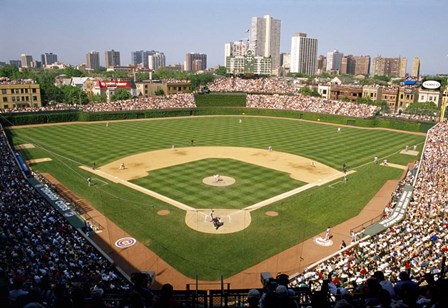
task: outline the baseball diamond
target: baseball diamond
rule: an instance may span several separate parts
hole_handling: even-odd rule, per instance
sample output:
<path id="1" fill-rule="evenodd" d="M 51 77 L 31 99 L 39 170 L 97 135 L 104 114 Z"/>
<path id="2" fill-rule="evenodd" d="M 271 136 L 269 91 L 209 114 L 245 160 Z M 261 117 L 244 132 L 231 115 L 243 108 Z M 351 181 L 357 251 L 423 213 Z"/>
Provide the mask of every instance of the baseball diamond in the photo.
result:
<path id="1" fill-rule="evenodd" d="M 101 243 L 113 243 L 104 247 L 124 271 L 155 271 L 158 283 L 170 282 L 180 289 L 198 274 L 201 281 L 217 281 L 222 274 L 234 287 L 259 285 L 259 271 L 293 273 L 338 249 L 337 245 L 308 247 L 307 241 L 323 233 L 328 225 L 333 226 L 334 242 L 350 238 L 349 227 L 337 228 L 346 221 L 354 226 L 365 221 L 361 212 L 377 193 L 390 196 L 390 192 L 384 193 L 382 189 L 393 186 L 404 171 L 392 165 L 405 166 L 416 157 L 399 153 L 407 145 L 416 145 L 420 151 L 424 135 L 378 129 L 367 129 L 345 126 L 339 134 L 333 125 L 298 120 L 240 115 L 226 116 L 171 118 L 131 121 L 109 121 L 107 126 L 100 122 L 19 127 L 12 128 L 12 139 L 15 145 L 28 144 L 20 150 L 36 172 L 48 172 L 66 187 L 93 207 L 88 216 L 103 228 L 91 237 Z M 218 175 L 234 178 L 234 184 L 227 186 L 204 185 L 203 179 Z M 113 246 L 116 240 L 126 237 L 136 238 L 137 244 L 124 249 Z M 225 224 L 215 229 L 210 216 L 212 210 Z M 386 157 L 391 164 L 386 166 L 372 164 L 375 155 L 382 160 Z M 377 216 L 387 201 L 382 200 L 370 214 Z M 347 165 L 348 182 L 344 183 L 343 163 Z M 93 180 L 89 188 L 86 183 L 88 176 Z"/>

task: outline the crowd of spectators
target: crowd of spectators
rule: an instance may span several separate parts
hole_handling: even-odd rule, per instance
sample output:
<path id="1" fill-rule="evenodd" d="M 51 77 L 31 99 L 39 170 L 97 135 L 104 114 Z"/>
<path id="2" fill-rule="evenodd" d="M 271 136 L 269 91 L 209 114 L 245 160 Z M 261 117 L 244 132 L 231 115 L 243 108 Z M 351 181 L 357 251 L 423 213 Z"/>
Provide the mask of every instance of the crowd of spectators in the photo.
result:
<path id="1" fill-rule="evenodd" d="M 429 131 L 418 174 L 415 183 L 413 196 L 409 205 L 405 219 L 401 222 L 390 227 L 384 232 L 362 241 L 343 250 L 339 254 L 300 274 L 292 284 L 297 285 L 317 286 L 321 285 L 326 277 L 331 277 L 330 292 L 337 294 L 346 294 L 348 289 L 353 287 L 359 291 L 364 289 L 378 271 L 388 280 L 392 282 L 397 293 L 397 286 L 408 280 L 421 283 L 429 277 L 433 277 L 441 274 L 443 258 L 447 256 L 448 246 L 447 217 L 448 203 L 448 123 L 440 123 Z M 403 302 L 411 307 L 415 307 L 417 300 L 421 303 L 434 303 L 435 292 L 437 292 L 437 300 L 447 300 L 447 289 L 446 280 L 439 276 L 440 282 L 432 292 L 422 294 L 418 292 L 392 295 L 389 299 Z M 423 304 L 417 307 L 424 307 Z"/>
<path id="2" fill-rule="evenodd" d="M 289 80 L 276 77 L 265 78 L 251 79 L 245 79 L 237 77 L 222 77 L 224 78 L 219 78 L 207 85 L 211 92 L 233 92 L 254 93 L 287 94 L 297 94 L 298 90 Z"/>
<path id="3" fill-rule="evenodd" d="M 25 84 L 33 84 L 37 83 L 37 82 L 31 79 L 12 80 L 6 77 L 0 77 L 0 84 L 3 85 L 8 85 Z"/>
<path id="4" fill-rule="evenodd" d="M 412 113 L 385 113 L 386 114 L 382 114 L 382 116 L 392 118 L 403 119 L 419 121 L 434 122 L 438 121 L 439 117 L 435 115 L 424 114 Z"/>
<path id="5" fill-rule="evenodd" d="M 196 106 L 194 96 L 193 94 L 176 94 L 164 97 L 157 96 L 153 97 L 144 97 L 125 100 L 120 100 L 107 103 L 99 103 L 95 104 L 81 105 L 79 108 L 85 112 L 99 112 L 122 111 L 147 110 L 162 109 L 191 108 L 195 108 Z"/>
<path id="6" fill-rule="evenodd" d="M 246 107 L 250 108 L 267 109 L 275 109 L 290 110 L 317 113 L 324 113 L 338 115 L 366 118 L 374 116 L 378 108 L 378 107 L 370 105 L 349 102 L 345 102 L 310 96 L 298 95 L 291 96 L 287 95 L 267 95 L 249 94 L 246 99 Z"/>
<path id="7" fill-rule="evenodd" d="M 122 111 L 149 110 L 166 109 L 189 108 L 195 108 L 196 106 L 195 100 L 193 94 L 176 94 L 168 96 L 142 97 L 116 101 L 83 105 L 73 104 L 74 105 L 66 104 L 61 104 L 48 106 L 17 108 L 0 110 L 0 113 L 25 112 L 58 111 L 71 110 L 78 110 L 86 112 L 99 112 Z"/>
<path id="8" fill-rule="evenodd" d="M 79 110 L 80 110 L 80 105 L 74 104 L 59 104 L 55 105 L 50 105 L 38 107 L 20 107 L 0 109 L 0 114 L 3 113 L 18 113 L 37 112 L 58 111 Z"/>
<path id="9" fill-rule="evenodd" d="M 108 290 L 120 290 L 127 289 L 129 284 L 116 270 L 114 266 L 91 246 L 84 236 L 71 226 L 62 215 L 43 199 L 26 180 L 17 166 L 14 156 L 0 126 L 0 235 L 1 239 L 0 260 L 0 307 L 21 307 L 30 302 L 36 302 L 50 306 L 62 306 L 64 302 L 73 301 L 74 297 L 88 298 L 95 294 Z"/>

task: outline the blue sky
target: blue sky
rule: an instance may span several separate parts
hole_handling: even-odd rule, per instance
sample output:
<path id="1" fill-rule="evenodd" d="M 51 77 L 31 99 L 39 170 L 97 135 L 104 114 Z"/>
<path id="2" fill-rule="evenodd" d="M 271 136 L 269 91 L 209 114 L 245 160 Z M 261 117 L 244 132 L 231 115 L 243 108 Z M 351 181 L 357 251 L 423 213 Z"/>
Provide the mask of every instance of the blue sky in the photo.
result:
<path id="1" fill-rule="evenodd" d="M 1 31 L 0 52 L 0 62 L 19 58 L 21 53 L 27 53 L 39 60 L 42 53 L 52 52 L 57 54 L 59 61 L 75 65 L 85 62 L 85 55 L 88 51 L 95 50 L 100 52 L 101 64 L 104 65 L 104 51 L 113 49 L 121 52 L 121 65 L 128 65 L 131 60 L 131 50 L 157 50 L 165 53 L 168 64 L 183 63 L 186 52 L 198 52 L 207 54 L 209 67 L 224 64 L 224 43 L 248 38 L 244 31 L 250 27 L 251 17 L 268 15 L 281 20 L 281 52 L 290 52 L 292 35 L 297 32 L 305 32 L 309 37 L 319 39 L 319 54 L 325 54 L 329 51 L 337 49 L 345 54 L 408 58 L 408 73 L 413 57 L 419 57 L 422 63 L 421 72 L 425 74 L 448 73 L 448 40 L 445 32 L 447 21 L 448 1 L 444 0 L 282 0 L 89 0 L 0 0 L 0 27 Z"/>

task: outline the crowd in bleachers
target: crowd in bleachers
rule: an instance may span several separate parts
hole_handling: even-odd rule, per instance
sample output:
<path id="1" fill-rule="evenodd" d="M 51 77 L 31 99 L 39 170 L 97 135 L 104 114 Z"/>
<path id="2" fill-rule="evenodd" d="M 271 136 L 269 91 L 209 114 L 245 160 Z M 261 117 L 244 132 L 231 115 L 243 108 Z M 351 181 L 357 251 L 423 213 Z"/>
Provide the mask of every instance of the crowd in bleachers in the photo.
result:
<path id="1" fill-rule="evenodd" d="M 164 109 L 191 108 L 195 108 L 196 106 L 195 100 L 193 94 L 175 94 L 168 96 L 142 97 L 125 100 L 121 100 L 109 102 L 91 104 L 81 105 L 60 104 L 52 106 L 31 107 L 8 109 L 0 110 L 0 113 L 23 112 L 59 111 L 70 110 L 80 110 L 86 112 L 99 112 L 122 111 L 149 110 Z"/>
<path id="2" fill-rule="evenodd" d="M 58 111 L 79 110 L 80 110 L 80 105 L 74 104 L 58 104 L 56 105 L 50 105 L 38 107 L 20 107 L 10 108 L 0 109 L 0 114 L 3 113 L 14 113 L 37 112 Z"/>
<path id="3" fill-rule="evenodd" d="M 95 104 L 81 105 L 79 108 L 85 112 L 98 112 L 121 111 L 147 110 L 162 109 L 191 108 L 195 108 L 196 106 L 194 96 L 193 94 L 175 94 L 170 96 L 162 97 L 157 96 L 153 97 L 144 97 L 125 100 L 120 100 L 107 103 L 99 103 Z"/>
<path id="4" fill-rule="evenodd" d="M 251 94 L 247 96 L 246 103 L 246 107 L 250 108 L 271 109 L 278 109 L 299 111 L 315 113 L 324 113 L 338 115 L 366 118 L 374 116 L 378 108 L 378 107 L 370 105 L 338 101 L 318 97 L 299 95 L 290 96 L 286 95 L 259 95 Z"/>
<path id="5" fill-rule="evenodd" d="M 298 92 L 297 88 L 292 85 L 291 82 L 285 79 L 273 77 L 269 78 L 246 79 L 235 77 L 226 78 L 222 77 L 224 78 L 219 78 L 207 85 L 211 92 L 235 92 L 250 93 L 293 94 L 297 94 Z"/>
<path id="6" fill-rule="evenodd" d="M 408 208 L 406 218 L 401 222 L 390 227 L 384 232 L 358 243 L 347 249 L 342 250 L 340 254 L 321 263 L 317 267 L 308 269 L 297 277 L 293 284 L 320 285 L 325 277 L 332 277 L 330 285 L 334 292 L 341 294 L 354 285 L 364 286 L 375 273 L 379 271 L 384 274 L 386 280 L 399 284 L 403 279 L 407 279 L 403 273 L 407 273 L 412 281 L 422 281 L 426 277 L 440 274 L 443 258 L 447 256 L 448 246 L 448 222 L 447 218 L 448 204 L 448 127 L 447 123 L 440 123 L 429 132 L 426 144 L 420 164 L 420 169 L 415 182 L 414 193 Z M 408 298 L 406 294 L 396 294 L 391 300 L 400 300 L 410 305 L 416 304 L 412 301 L 428 302 L 434 294 L 424 294 L 414 293 L 415 297 Z M 440 286 L 432 292 L 440 292 Z M 445 279 L 439 279 L 445 283 Z"/>
<path id="7" fill-rule="evenodd" d="M 392 118 L 403 119 L 419 121 L 435 122 L 439 120 L 439 117 L 436 115 L 420 114 L 416 113 L 412 114 L 408 113 L 393 113 L 389 114 L 385 113 L 386 114 L 382 114 L 382 116 Z"/>
<path id="8" fill-rule="evenodd" d="M 26 84 L 33 84 L 37 83 L 37 82 L 31 79 L 13 80 L 8 79 L 10 78 L 4 77 L 0 77 L 0 84 L 5 85 L 9 85 Z"/>
<path id="9" fill-rule="evenodd" d="M 99 290 L 119 290 L 128 288 L 128 282 L 117 272 L 112 264 L 95 250 L 82 235 L 67 222 L 64 217 L 43 199 L 26 180 L 20 171 L 11 152 L 0 126 L 0 234 L 1 238 L 0 261 L 0 306 L 7 307 L 9 302 L 12 306 L 20 307 L 30 302 L 45 303 L 49 306 L 57 306 L 68 301 L 75 291 L 77 296 L 88 297 Z"/>

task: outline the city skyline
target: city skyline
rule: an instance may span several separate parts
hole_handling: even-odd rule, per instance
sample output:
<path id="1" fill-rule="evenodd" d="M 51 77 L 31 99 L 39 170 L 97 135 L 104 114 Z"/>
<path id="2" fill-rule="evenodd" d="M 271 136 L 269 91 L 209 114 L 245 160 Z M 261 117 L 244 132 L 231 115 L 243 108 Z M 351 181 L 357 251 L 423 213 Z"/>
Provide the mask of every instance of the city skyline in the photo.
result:
<path id="1" fill-rule="evenodd" d="M 42 54 L 53 53 L 58 56 L 58 61 L 73 65 L 78 65 L 86 62 L 86 54 L 93 49 L 101 54 L 101 65 L 105 66 L 104 51 L 112 50 L 120 52 L 122 66 L 132 63 L 131 52 L 139 50 L 159 50 L 166 55 L 166 64 L 182 64 L 187 53 L 206 53 L 208 68 L 223 64 L 225 43 L 248 39 L 246 29 L 250 28 L 252 18 L 268 15 L 281 21 L 280 53 L 291 53 L 291 38 L 299 31 L 319 40 L 318 56 L 336 49 L 345 55 L 395 57 L 406 57 L 408 61 L 407 73 L 411 73 L 410 61 L 417 56 L 421 62 L 420 74 L 448 73 L 448 43 L 440 33 L 443 28 L 443 14 L 448 8 L 448 2 L 433 0 L 423 2 L 414 0 L 378 0 L 373 2 L 348 0 L 281 0 L 277 1 L 257 0 L 238 1 L 234 0 L 193 0 L 189 1 L 173 0 L 134 0 L 127 2 L 112 0 L 87 1 L 51 0 L 30 1 L 20 0 L 0 0 L 0 26 L 5 29 L 0 47 L 0 61 L 18 60 L 23 53 L 33 56 L 33 60 L 39 60 Z"/>

